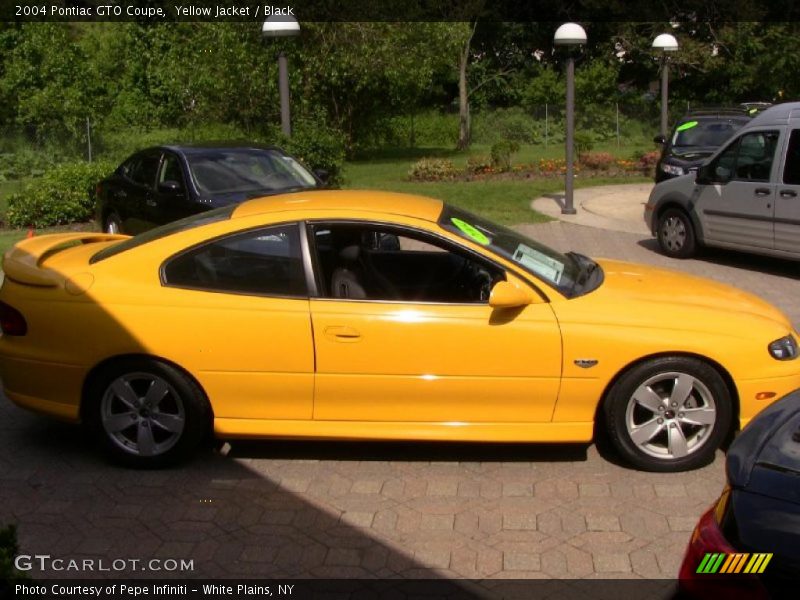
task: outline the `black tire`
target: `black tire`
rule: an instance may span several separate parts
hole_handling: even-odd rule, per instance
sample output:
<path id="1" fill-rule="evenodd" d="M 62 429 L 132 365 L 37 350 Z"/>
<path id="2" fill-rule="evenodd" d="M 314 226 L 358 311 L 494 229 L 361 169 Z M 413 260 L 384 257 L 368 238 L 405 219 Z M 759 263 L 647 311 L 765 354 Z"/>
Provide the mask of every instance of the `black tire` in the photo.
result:
<path id="1" fill-rule="evenodd" d="M 122 227 L 122 220 L 116 212 L 111 212 L 105 219 L 103 223 L 103 232 L 111 234 L 119 234 L 124 233 Z"/>
<path id="2" fill-rule="evenodd" d="M 94 437 L 113 461 L 127 466 L 139 468 L 159 468 L 185 461 L 195 453 L 209 430 L 212 420 L 210 405 L 202 389 L 181 371 L 167 364 L 147 358 L 133 358 L 112 363 L 89 382 L 83 412 L 84 418 Z"/>
<path id="3" fill-rule="evenodd" d="M 732 402 L 729 389 L 716 369 L 701 360 L 687 357 L 663 357 L 642 362 L 623 373 L 610 389 L 604 401 L 605 426 L 611 443 L 625 461 L 642 470 L 661 472 L 675 472 L 693 469 L 711 463 L 715 453 L 730 433 L 732 418 Z"/>
<path id="4" fill-rule="evenodd" d="M 678 208 L 668 208 L 659 216 L 656 230 L 658 243 L 661 250 L 665 255 L 675 258 L 689 258 L 696 253 L 698 245 L 694 228 L 690 218 L 686 212 Z"/>

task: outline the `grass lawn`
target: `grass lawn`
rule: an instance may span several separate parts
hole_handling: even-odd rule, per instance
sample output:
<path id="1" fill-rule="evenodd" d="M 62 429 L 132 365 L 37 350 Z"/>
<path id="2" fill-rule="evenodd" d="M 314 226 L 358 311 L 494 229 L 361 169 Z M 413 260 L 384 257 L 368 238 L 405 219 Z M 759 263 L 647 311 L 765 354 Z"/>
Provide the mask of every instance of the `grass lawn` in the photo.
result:
<path id="1" fill-rule="evenodd" d="M 450 159 L 458 167 L 463 167 L 469 155 L 489 153 L 489 147 L 475 146 L 466 154 L 443 148 L 417 148 L 406 150 L 394 150 L 377 153 L 368 160 L 353 161 L 346 164 L 345 175 L 345 187 L 355 189 L 375 189 L 425 195 L 443 200 L 504 224 L 516 224 L 541 222 L 551 220 L 530 208 L 530 201 L 545 194 L 564 190 L 564 177 L 560 176 L 513 180 L 436 182 L 414 182 L 408 180 L 408 172 L 413 162 L 422 157 L 438 157 Z M 551 146 L 547 149 L 529 146 L 523 148 L 514 158 L 514 164 L 535 162 L 542 158 L 563 158 L 563 147 Z M 579 172 L 575 179 L 575 188 L 626 183 L 647 182 L 649 178 L 632 176 L 615 178 L 581 177 Z M 635 148 L 627 148 L 620 152 L 614 147 L 598 148 L 598 151 L 608 151 L 623 157 L 629 157 Z"/>

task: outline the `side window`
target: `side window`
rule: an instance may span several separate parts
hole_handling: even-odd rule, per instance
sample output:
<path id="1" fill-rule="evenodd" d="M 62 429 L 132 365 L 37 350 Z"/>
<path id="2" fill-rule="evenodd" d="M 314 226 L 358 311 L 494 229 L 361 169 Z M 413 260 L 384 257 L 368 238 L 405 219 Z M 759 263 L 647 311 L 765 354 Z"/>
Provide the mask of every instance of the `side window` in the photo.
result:
<path id="1" fill-rule="evenodd" d="M 308 296 L 297 223 L 256 230 L 219 239 L 209 242 L 170 259 L 163 268 L 163 280 L 165 285 L 215 291 L 257 295 L 292 296 Z"/>
<path id="2" fill-rule="evenodd" d="M 726 183 L 732 179 L 735 171 L 736 163 L 736 159 L 738 152 L 740 140 L 736 140 L 718 156 L 713 167 L 713 176 L 715 181 Z"/>
<path id="3" fill-rule="evenodd" d="M 769 181 L 771 170 L 777 144 L 778 132 L 754 132 L 746 134 L 741 137 L 736 165 L 736 175 L 734 179 L 748 181 Z"/>
<path id="4" fill-rule="evenodd" d="M 158 153 L 140 155 L 134 166 L 126 175 L 137 184 L 152 188 L 155 185 L 156 175 L 160 162 L 161 155 Z"/>
<path id="5" fill-rule="evenodd" d="M 179 184 L 179 189 L 184 189 L 184 180 L 179 160 L 175 154 L 165 153 L 158 179 L 158 185 L 168 181 L 173 181 Z"/>
<path id="6" fill-rule="evenodd" d="M 761 131 L 744 134 L 720 154 L 716 160 L 713 167 L 714 180 L 721 183 L 726 183 L 732 180 L 745 181 L 769 181 L 779 135 L 777 131 Z"/>
<path id="7" fill-rule="evenodd" d="M 506 277 L 503 270 L 465 250 L 427 235 L 375 224 L 314 224 L 313 236 L 317 259 L 318 281 L 323 297 L 343 299 L 449 303 L 487 303 L 493 283 Z"/>
<path id="8" fill-rule="evenodd" d="M 783 175 L 783 182 L 787 184 L 796 185 L 800 185 L 800 130 L 796 129 L 791 131 L 787 149 Z"/>

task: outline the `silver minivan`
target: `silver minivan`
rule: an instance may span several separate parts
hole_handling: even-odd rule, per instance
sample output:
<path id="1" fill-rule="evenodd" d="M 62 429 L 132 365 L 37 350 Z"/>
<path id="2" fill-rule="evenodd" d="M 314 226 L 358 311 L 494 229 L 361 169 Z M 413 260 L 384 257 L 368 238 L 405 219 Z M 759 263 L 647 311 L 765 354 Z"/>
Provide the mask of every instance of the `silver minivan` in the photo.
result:
<path id="1" fill-rule="evenodd" d="M 766 110 L 741 129 L 695 172 L 656 184 L 645 207 L 645 221 L 666 255 L 679 258 L 691 257 L 700 246 L 713 246 L 800 260 L 800 101 L 773 106 Z"/>

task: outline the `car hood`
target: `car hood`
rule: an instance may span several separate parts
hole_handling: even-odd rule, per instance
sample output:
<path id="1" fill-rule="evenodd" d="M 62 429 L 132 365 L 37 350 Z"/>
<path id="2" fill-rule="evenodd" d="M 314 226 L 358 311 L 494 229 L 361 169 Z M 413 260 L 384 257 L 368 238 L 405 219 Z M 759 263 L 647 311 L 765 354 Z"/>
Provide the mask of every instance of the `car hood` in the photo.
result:
<path id="1" fill-rule="evenodd" d="M 701 309 L 701 317 L 709 311 L 746 314 L 777 323 L 791 331 L 791 324 L 785 315 L 778 309 L 756 296 L 725 284 L 671 270 L 615 260 L 599 259 L 604 275 L 604 283 L 589 296 L 598 294 L 602 298 L 619 305 L 633 301 L 643 303 L 642 311 L 651 317 L 663 308 L 677 309 L 685 314 L 694 309 Z"/>
<path id="2" fill-rule="evenodd" d="M 727 460 L 727 468 L 729 481 L 732 487 L 753 493 L 800 505 L 800 390 L 790 394 L 759 413 L 748 425 L 730 447 Z"/>

